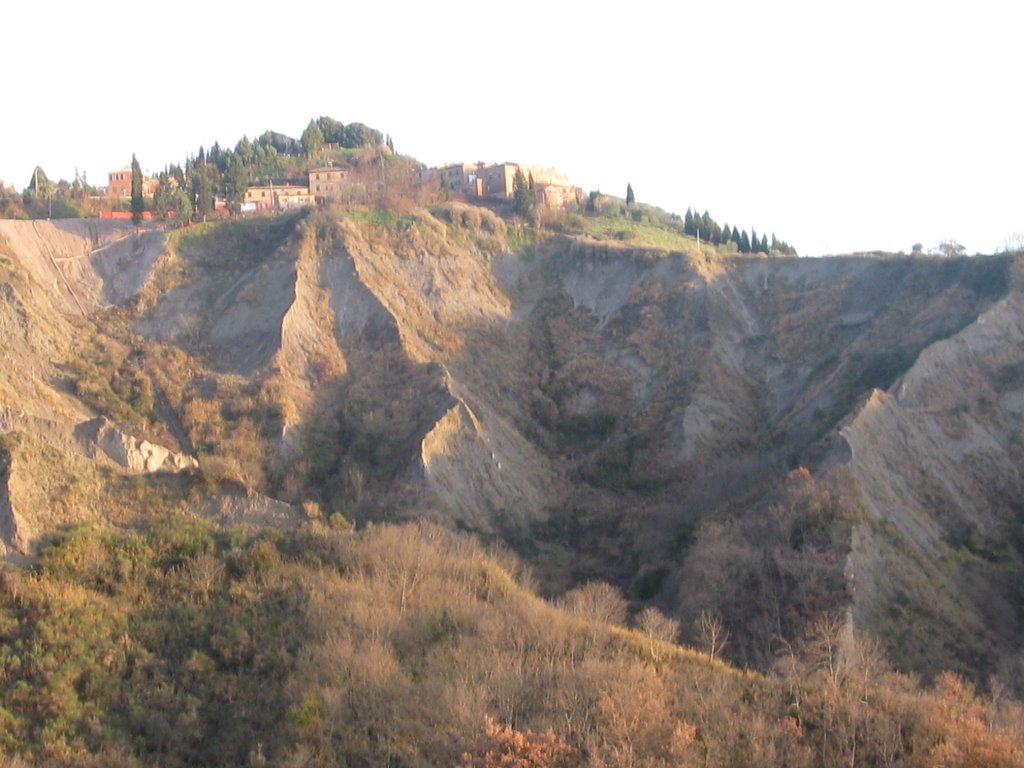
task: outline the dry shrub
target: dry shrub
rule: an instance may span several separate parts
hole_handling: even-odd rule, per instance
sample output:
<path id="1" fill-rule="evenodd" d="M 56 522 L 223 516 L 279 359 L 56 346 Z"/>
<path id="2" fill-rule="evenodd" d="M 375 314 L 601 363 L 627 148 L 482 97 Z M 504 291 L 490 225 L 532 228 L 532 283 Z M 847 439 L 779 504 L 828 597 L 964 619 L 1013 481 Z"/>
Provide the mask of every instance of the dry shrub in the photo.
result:
<path id="1" fill-rule="evenodd" d="M 568 219 L 568 212 L 563 208 L 553 208 L 545 206 L 538 206 L 535 210 L 535 217 L 537 225 L 543 228 L 555 231 L 565 231 Z"/>
<path id="2" fill-rule="evenodd" d="M 461 212 L 461 224 L 464 228 L 476 231 L 480 229 L 482 219 L 480 209 L 473 207 L 464 207 Z"/>
<path id="3" fill-rule="evenodd" d="M 498 725 L 489 716 L 485 716 L 485 734 L 471 745 L 469 750 L 463 754 L 460 763 L 461 768 L 551 768 L 570 765 L 575 750 L 552 732 L 538 733 L 531 731 L 518 731 L 511 727 Z"/>
<path id="4" fill-rule="evenodd" d="M 197 443 L 202 439 L 214 441 L 220 438 L 223 432 L 223 422 L 219 403 L 200 397 L 189 400 L 185 405 L 182 416 L 182 423 L 188 429 L 192 440 Z"/>
<path id="5" fill-rule="evenodd" d="M 439 216 L 456 227 L 460 227 L 472 232 L 481 232 L 501 238 L 505 237 L 507 230 L 505 222 L 502 218 L 488 209 L 473 205 L 457 202 L 450 202 L 440 207 L 438 211 Z"/>
<path id="6" fill-rule="evenodd" d="M 211 455 L 201 457 L 200 468 L 203 476 L 208 485 L 216 487 L 223 483 L 243 483 L 243 472 L 237 460 L 232 457 Z"/>
<path id="7" fill-rule="evenodd" d="M 568 612 L 585 618 L 600 624 L 624 625 L 627 617 L 628 606 L 618 589 L 607 583 L 598 581 L 591 581 L 566 593 L 559 603 L 559 607 Z"/>
<path id="8" fill-rule="evenodd" d="M 489 210 L 485 209 L 481 209 L 481 224 L 484 231 L 497 237 L 504 238 L 507 233 L 507 227 L 505 222 L 501 217 Z"/>
<path id="9" fill-rule="evenodd" d="M 382 210 L 396 217 L 406 216 L 412 214 L 416 209 L 415 201 L 400 191 L 389 187 L 382 198 L 380 206 Z"/>

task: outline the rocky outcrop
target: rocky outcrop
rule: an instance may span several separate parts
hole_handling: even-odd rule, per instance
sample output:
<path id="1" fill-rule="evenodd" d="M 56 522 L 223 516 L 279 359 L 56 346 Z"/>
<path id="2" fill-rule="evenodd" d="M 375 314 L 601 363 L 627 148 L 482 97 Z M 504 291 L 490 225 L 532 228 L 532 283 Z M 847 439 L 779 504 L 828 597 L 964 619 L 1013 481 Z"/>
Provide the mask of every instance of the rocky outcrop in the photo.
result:
<path id="1" fill-rule="evenodd" d="M 199 467 L 195 458 L 174 452 L 164 447 L 124 433 L 106 418 L 100 417 L 79 425 L 75 430 L 75 434 L 78 438 L 96 451 L 100 451 L 130 473 L 178 472 Z"/>
<path id="2" fill-rule="evenodd" d="M 296 527 L 307 518 L 301 510 L 294 506 L 248 489 L 240 488 L 237 492 L 222 494 L 205 499 L 193 506 L 194 513 L 227 526 L 244 526 L 257 527 L 270 526 L 287 529 Z"/>
<path id="3" fill-rule="evenodd" d="M 519 523 L 539 516 L 545 505 L 554 503 L 559 495 L 558 485 L 550 470 L 530 446 L 499 420 L 495 414 L 489 414 L 489 421 L 496 424 L 494 430 L 485 427 L 476 413 L 461 398 L 443 415 L 422 439 L 420 455 L 422 473 L 428 485 L 463 522 L 481 530 L 491 530 L 497 517 Z"/>
<path id="4" fill-rule="evenodd" d="M 11 492 L 10 482 L 15 460 L 9 453 L 0 450 L 0 559 L 19 560 L 19 556 L 30 555 L 35 533 L 31 526 L 15 507 Z"/>

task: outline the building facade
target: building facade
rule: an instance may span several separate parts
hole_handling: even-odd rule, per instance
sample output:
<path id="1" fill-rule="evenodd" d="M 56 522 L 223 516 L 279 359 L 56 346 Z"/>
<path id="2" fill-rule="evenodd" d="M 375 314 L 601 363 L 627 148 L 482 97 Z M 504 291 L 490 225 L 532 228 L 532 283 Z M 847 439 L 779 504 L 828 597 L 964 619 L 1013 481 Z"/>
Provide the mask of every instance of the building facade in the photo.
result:
<path id="1" fill-rule="evenodd" d="M 324 202 L 341 199 L 349 189 L 349 169 L 331 166 L 309 170 L 308 181 L 308 192 L 318 202 Z"/>
<path id="2" fill-rule="evenodd" d="M 417 171 L 416 180 L 419 184 L 437 184 L 443 189 L 448 189 L 469 197 L 511 199 L 514 195 L 514 182 L 517 171 L 522 171 L 524 179 L 528 181 L 532 178 L 539 202 L 550 207 L 563 207 L 568 204 L 581 202 L 583 190 L 572 186 L 567 176 L 552 168 L 522 165 L 516 163 L 480 164 L 456 164 Z"/>
<path id="3" fill-rule="evenodd" d="M 247 188 L 243 200 L 246 210 L 288 210 L 308 206 L 315 205 L 315 197 L 311 194 L 308 187 L 288 184 L 276 185 L 271 184 L 266 186 L 252 186 Z"/>
<path id="4" fill-rule="evenodd" d="M 131 199 L 131 182 L 132 172 L 130 167 L 108 172 L 108 183 L 106 193 L 107 198 L 126 199 Z M 149 178 L 143 174 L 142 179 L 142 191 L 143 197 L 152 197 L 155 192 L 157 180 Z"/>

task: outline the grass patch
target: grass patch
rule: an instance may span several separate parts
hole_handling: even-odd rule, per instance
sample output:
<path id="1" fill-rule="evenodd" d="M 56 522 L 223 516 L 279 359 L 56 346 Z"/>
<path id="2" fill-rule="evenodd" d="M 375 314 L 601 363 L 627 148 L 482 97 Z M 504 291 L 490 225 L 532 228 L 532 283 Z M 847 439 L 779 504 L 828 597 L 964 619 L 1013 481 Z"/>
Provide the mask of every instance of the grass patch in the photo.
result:
<path id="1" fill-rule="evenodd" d="M 609 216 L 576 216 L 568 222 L 577 234 L 584 234 L 600 239 L 615 240 L 632 244 L 651 246 L 670 251 L 685 251 L 697 248 L 697 239 L 649 221 Z"/>

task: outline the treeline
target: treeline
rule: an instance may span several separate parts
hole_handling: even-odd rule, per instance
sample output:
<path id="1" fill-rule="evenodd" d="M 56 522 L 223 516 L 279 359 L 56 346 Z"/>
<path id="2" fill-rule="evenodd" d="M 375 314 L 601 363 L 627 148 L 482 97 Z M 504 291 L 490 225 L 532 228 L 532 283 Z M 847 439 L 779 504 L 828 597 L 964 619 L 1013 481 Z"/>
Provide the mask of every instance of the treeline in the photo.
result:
<path id="1" fill-rule="evenodd" d="M 829 768 L 833 766 L 1024 766 L 1024 712 L 996 690 L 983 696 L 956 676 L 945 673 L 929 689 L 891 670 L 875 643 L 849 634 L 842 619 L 825 616 L 780 654 L 772 674 L 743 673 L 714 660 L 714 643 L 703 653 L 672 644 L 679 626 L 650 607 L 629 618 L 626 602 L 607 584 L 586 583 L 552 604 L 529 593 L 515 560 L 486 550 L 474 539 L 427 524 L 377 526 L 357 533 L 340 519 L 326 524 L 311 511 L 311 520 L 297 531 L 221 529 L 181 517 L 155 518 L 139 530 L 72 529 L 42 551 L 33 572 L 3 567 L 0 576 L 0 765 L 123 766 L 418 766 L 665 767 L 682 765 Z"/>
<path id="2" fill-rule="evenodd" d="M 347 124 L 322 115 L 319 119 L 311 120 L 303 133 L 299 143 L 304 153 L 308 156 L 314 155 L 325 143 L 347 149 L 378 146 L 385 142 L 382 133 L 359 122 Z M 393 149 L 389 136 L 386 144 Z"/>
<path id="3" fill-rule="evenodd" d="M 292 176 L 299 177 L 319 160 L 319 154 L 325 142 L 343 149 L 354 149 L 377 146 L 383 143 L 382 133 L 361 123 L 344 124 L 329 117 L 321 117 L 310 122 L 301 140 L 268 130 L 253 141 L 244 135 L 233 148 L 223 148 L 216 141 L 208 151 L 202 146 L 181 165 L 171 165 L 157 176 L 157 186 L 154 194 L 153 209 L 163 216 L 172 211 L 180 219 L 205 218 L 214 212 L 218 196 L 224 200 L 229 212 L 236 213 L 240 211 L 246 189 L 254 183 L 264 183 L 270 179 Z"/>
<path id="4" fill-rule="evenodd" d="M 706 210 L 701 214 L 696 214 L 688 207 L 684 220 L 684 233 L 716 245 L 727 245 L 733 242 L 740 253 L 759 253 L 797 256 L 797 250 L 784 241 L 777 239 L 774 232 L 769 240 L 766 234 L 759 235 L 752 227 L 749 234 L 746 230 L 730 227 L 729 223 L 721 227 L 709 214 Z"/>

